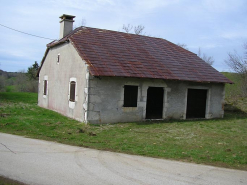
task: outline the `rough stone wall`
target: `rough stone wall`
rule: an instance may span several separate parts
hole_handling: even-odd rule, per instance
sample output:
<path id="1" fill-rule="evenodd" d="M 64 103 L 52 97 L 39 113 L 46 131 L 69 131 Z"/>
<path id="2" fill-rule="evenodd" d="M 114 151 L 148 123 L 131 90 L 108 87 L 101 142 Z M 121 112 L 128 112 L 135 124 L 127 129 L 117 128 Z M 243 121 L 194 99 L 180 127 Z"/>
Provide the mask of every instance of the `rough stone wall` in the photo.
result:
<path id="1" fill-rule="evenodd" d="M 212 118 L 222 118 L 224 114 L 223 106 L 222 106 L 224 102 L 224 84 L 208 83 L 204 83 L 182 82 L 172 82 L 167 81 L 168 88 L 169 86 L 171 90 L 169 93 L 167 98 L 169 103 L 169 106 L 166 113 L 166 118 L 185 119 L 186 119 L 187 97 L 187 91 L 189 88 L 194 89 L 205 89 L 207 90 L 206 111 L 205 116 L 207 119 Z"/>
<path id="2" fill-rule="evenodd" d="M 222 109 L 222 104 L 224 100 L 224 84 L 211 84 L 170 81 L 151 79 L 124 78 L 114 77 L 107 77 L 97 78 L 90 76 L 89 87 L 88 122 L 100 124 L 101 123 L 114 123 L 119 122 L 140 121 L 145 119 L 146 113 L 146 109 L 147 91 L 148 87 L 164 87 L 163 115 L 163 119 L 186 119 L 187 93 L 188 88 L 203 89 L 208 89 L 207 99 L 206 118 L 216 118 L 223 117 L 224 112 Z M 138 92 L 137 107 L 123 107 L 124 97 L 124 85 L 138 85 Z"/>
<path id="3" fill-rule="evenodd" d="M 50 49 L 46 57 L 43 65 L 40 72 L 39 77 L 38 105 L 42 107 L 50 109 L 77 120 L 81 121 L 85 121 L 85 106 L 84 104 L 86 100 L 87 96 L 87 78 L 86 80 L 87 72 L 87 67 L 85 63 L 78 54 L 70 42 L 65 44 L 54 47 Z M 76 99 L 75 103 L 69 101 L 69 84 L 71 78 L 76 79 Z M 44 89 L 43 81 L 46 77 L 48 81 L 48 93 L 45 97 L 43 94 L 43 87 Z M 59 59 L 59 63 L 57 62 L 58 54 L 60 54 Z"/>

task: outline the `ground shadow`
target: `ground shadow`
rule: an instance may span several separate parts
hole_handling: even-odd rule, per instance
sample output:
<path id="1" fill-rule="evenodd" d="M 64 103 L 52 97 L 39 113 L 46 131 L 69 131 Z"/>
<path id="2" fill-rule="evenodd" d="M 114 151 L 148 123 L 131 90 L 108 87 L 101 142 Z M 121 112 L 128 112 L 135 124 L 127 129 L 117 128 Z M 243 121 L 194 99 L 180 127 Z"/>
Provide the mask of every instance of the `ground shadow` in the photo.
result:
<path id="1" fill-rule="evenodd" d="M 229 104 L 225 104 L 224 109 L 225 113 L 224 114 L 224 118 L 220 118 L 206 119 L 184 119 L 186 120 L 173 119 L 155 120 L 147 120 L 139 122 L 136 122 L 137 125 L 144 125 L 155 124 L 159 124 L 176 123 L 196 122 L 200 121 L 201 122 L 205 122 L 205 123 L 213 120 L 217 121 L 218 120 L 225 120 L 242 119 L 246 119 L 247 117 L 247 113 L 243 111 L 237 107 L 233 105 Z"/>

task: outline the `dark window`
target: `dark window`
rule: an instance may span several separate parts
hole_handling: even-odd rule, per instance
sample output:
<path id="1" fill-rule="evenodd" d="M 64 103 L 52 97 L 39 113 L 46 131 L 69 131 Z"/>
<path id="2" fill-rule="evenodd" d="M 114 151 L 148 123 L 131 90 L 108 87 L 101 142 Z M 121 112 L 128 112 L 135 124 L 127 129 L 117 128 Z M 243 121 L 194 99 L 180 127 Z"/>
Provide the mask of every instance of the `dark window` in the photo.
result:
<path id="1" fill-rule="evenodd" d="M 44 93 L 42 94 L 47 95 L 47 80 L 44 80 Z"/>
<path id="2" fill-rule="evenodd" d="M 138 86 L 134 86 L 126 85 L 124 87 L 124 107 L 137 107 L 137 103 L 138 91 Z"/>
<path id="3" fill-rule="evenodd" d="M 57 63 L 61 62 L 60 61 L 60 54 L 58 54 L 57 59 Z"/>
<path id="4" fill-rule="evenodd" d="M 70 101 L 74 101 L 73 102 L 75 101 L 75 96 L 76 82 L 75 81 L 71 81 L 70 84 Z"/>
<path id="5" fill-rule="evenodd" d="M 207 91 L 208 90 L 200 89 L 188 89 L 187 102 L 187 107 L 186 118 L 205 118 L 206 109 Z"/>

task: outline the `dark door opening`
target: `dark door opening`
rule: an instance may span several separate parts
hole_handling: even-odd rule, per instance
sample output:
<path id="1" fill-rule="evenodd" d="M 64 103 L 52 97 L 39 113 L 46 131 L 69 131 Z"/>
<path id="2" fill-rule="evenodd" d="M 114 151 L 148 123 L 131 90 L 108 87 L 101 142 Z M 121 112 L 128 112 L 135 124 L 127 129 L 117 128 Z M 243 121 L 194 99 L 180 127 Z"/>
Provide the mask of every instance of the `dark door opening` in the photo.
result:
<path id="1" fill-rule="evenodd" d="M 163 87 L 149 87 L 147 91 L 147 95 L 146 112 L 146 119 L 162 119 L 163 107 L 163 99 L 164 91 Z"/>
<path id="2" fill-rule="evenodd" d="M 188 89 L 187 102 L 187 107 L 186 118 L 205 118 L 206 107 L 207 91 L 208 90 L 200 89 Z"/>

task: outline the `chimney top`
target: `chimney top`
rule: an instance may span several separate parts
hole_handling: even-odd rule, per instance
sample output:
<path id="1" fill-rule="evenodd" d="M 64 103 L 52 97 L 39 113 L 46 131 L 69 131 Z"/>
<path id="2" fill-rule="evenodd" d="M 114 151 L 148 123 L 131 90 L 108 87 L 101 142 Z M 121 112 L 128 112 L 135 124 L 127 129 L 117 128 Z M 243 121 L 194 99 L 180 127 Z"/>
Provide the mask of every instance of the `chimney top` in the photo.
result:
<path id="1" fill-rule="evenodd" d="M 62 15 L 58 18 L 61 18 L 60 25 L 60 39 L 67 35 L 68 34 L 73 30 L 73 22 L 75 21 L 72 19 L 76 17 L 72 15 L 62 14 L 64 15 Z"/>
<path id="2" fill-rule="evenodd" d="M 61 19 L 60 23 L 61 22 L 64 20 L 70 20 L 74 22 L 73 18 L 75 18 L 75 16 L 71 15 L 64 14 L 62 15 L 58 18 L 62 18 Z"/>

